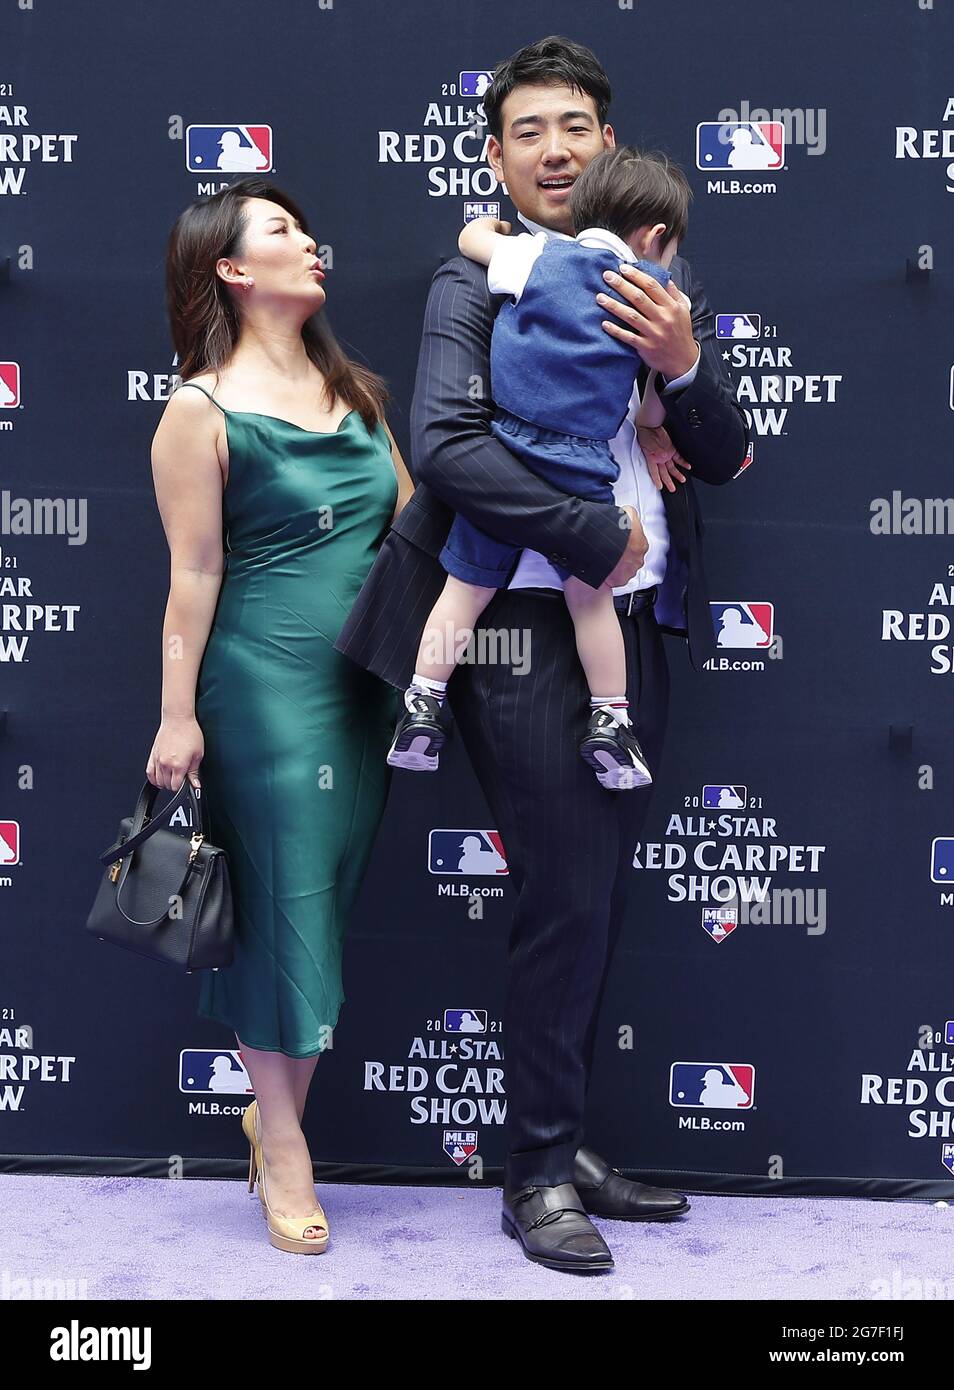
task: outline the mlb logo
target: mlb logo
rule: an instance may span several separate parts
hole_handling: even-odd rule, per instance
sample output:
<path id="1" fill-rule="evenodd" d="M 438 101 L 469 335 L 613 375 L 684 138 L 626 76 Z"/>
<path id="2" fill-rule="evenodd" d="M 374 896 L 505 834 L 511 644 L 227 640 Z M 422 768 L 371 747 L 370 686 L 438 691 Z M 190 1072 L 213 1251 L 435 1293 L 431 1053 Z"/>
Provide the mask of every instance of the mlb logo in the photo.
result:
<path id="1" fill-rule="evenodd" d="M 272 169 L 272 128 L 266 125 L 197 125 L 188 126 L 186 132 L 186 164 L 189 171 L 199 173 L 222 172 L 264 172 Z"/>
<path id="2" fill-rule="evenodd" d="M 10 820 L 2 820 L 0 824 L 0 865 L 15 865 L 20 863 L 20 828 L 18 822 Z"/>
<path id="3" fill-rule="evenodd" d="M 747 789 L 746 785 L 704 784 L 703 789 L 702 804 L 705 809 L 740 809 L 745 807 L 747 800 Z"/>
<path id="4" fill-rule="evenodd" d="M 21 401 L 20 368 L 17 362 L 0 362 L 0 408 L 7 408 L 11 409 L 19 407 Z"/>
<path id="5" fill-rule="evenodd" d="M 729 1064 L 710 1062 L 676 1062 L 671 1065 L 669 1102 L 672 1107 L 688 1108 L 751 1109 L 754 1101 L 755 1067 L 750 1064 Z"/>
<path id="6" fill-rule="evenodd" d="M 738 924 L 736 913 L 733 909 L 723 908 L 704 908 L 702 918 L 702 926 L 712 940 L 719 944 L 727 938 L 736 928 Z"/>
<path id="7" fill-rule="evenodd" d="M 464 202 L 464 216 L 465 224 L 481 218 L 491 218 L 500 219 L 500 202 Z"/>
<path id="8" fill-rule="evenodd" d="M 733 480 L 738 477 L 749 467 L 753 460 L 754 456 L 754 444 L 751 440 L 748 444 L 747 449 L 742 462 L 739 468 L 733 476 Z"/>
<path id="9" fill-rule="evenodd" d="M 954 1144 L 950 1143 L 943 1143 L 941 1153 L 941 1162 L 950 1173 L 954 1174 Z"/>
<path id="10" fill-rule="evenodd" d="M 215 1049 L 181 1050 L 179 1064 L 179 1090 L 191 1094 L 233 1094 L 250 1095 L 254 1093 L 249 1075 L 237 1050 Z"/>
<path id="11" fill-rule="evenodd" d="M 738 340 L 758 338 L 761 333 L 761 316 L 757 314 L 716 314 L 716 339 L 725 339 Z"/>
<path id="12" fill-rule="evenodd" d="M 704 122 L 696 127 L 696 166 L 703 170 L 758 170 L 779 169 L 783 167 L 785 134 L 783 124 L 778 122 Z"/>
<path id="13" fill-rule="evenodd" d="M 459 72 L 459 95 L 464 96 L 470 96 L 478 99 L 482 97 L 491 83 L 493 75 L 491 71 Z"/>
<path id="14" fill-rule="evenodd" d="M 457 874 L 498 876 L 507 874 L 508 870 L 501 837 L 496 830 L 466 830 L 434 829 L 429 832 L 428 851 L 430 873 L 446 875 Z"/>
<path id="15" fill-rule="evenodd" d="M 954 881 L 954 838 L 944 837 L 937 837 L 932 842 L 932 857 L 931 878 L 934 883 L 949 883 Z"/>
<path id="16" fill-rule="evenodd" d="M 710 602 L 717 644 L 718 648 L 768 648 L 772 643 L 774 622 L 774 605 L 768 602 L 721 602 Z"/>
<path id="17" fill-rule="evenodd" d="M 443 1135 L 443 1149 L 456 1165 L 460 1166 L 477 1151 L 478 1131 L 456 1130 L 444 1130 Z"/>
<path id="18" fill-rule="evenodd" d="M 443 1027 L 445 1032 L 454 1033 L 485 1033 L 487 1029 L 487 1011 L 482 1009 L 449 1009 L 444 1011 Z"/>
<path id="19" fill-rule="evenodd" d="M 945 1045 L 954 1046 L 954 1020 L 945 1022 Z"/>

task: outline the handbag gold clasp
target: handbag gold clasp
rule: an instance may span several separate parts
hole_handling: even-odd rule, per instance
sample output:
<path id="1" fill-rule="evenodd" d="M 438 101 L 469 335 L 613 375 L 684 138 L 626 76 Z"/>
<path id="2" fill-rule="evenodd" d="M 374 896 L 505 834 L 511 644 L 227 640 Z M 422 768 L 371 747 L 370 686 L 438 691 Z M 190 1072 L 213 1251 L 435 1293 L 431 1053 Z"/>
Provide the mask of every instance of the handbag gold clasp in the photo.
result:
<path id="1" fill-rule="evenodd" d="M 118 860 L 110 867 L 109 876 L 111 882 L 116 883 L 118 880 L 122 866 L 122 860 Z"/>
<path id="2" fill-rule="evenodd" d="M 188 862 L 191 864 L 194 863 L 204 839 L 204 834 L 195 831 L 190 838 L 191 849 Z"/>

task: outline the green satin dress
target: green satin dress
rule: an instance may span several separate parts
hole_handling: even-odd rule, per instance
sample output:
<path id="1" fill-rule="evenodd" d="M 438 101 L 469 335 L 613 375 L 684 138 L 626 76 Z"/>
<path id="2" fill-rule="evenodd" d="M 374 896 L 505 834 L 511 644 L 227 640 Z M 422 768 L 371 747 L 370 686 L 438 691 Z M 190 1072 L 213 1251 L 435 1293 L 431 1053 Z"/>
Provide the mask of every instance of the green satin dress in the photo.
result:
<path id="1" fill-rule="evenodd" d="M 326 1047 L 343 999 L 341 959 L 344 938 L 384 808 L 389 778 L 386 756 L 397 712 L 397 692 L 334 651 L 334 643 L 388 529 L 398 493 L 388 434 L 379 423 L 371 433 L 353 410 L 334 433 L 312 432 L 275 417 L 221 408 L 226 420 L 230 469 L 222 500 L 226 569 L 197 682 L 196 715 L 206 746 L 199 771 L 213 842 L 228 853 L 235 912 L 235 960 L 230 967 L 203 975 L 198 1013 L 229 1026 L 248 1047 L 299 1057 L 314 1055 Z"/>

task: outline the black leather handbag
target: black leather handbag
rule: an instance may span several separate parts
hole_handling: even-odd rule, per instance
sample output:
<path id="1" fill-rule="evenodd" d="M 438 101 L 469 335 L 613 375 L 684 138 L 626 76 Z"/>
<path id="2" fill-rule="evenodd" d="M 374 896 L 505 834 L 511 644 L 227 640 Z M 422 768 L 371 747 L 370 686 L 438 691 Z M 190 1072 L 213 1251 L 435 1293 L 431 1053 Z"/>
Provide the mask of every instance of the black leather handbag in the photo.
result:
<path id="1" fill-rule="evenodd" d="M 117 842 L 98 857 L 107 868 L 86 923 L 86 930 L 103 940 L 187 971 L 223 968 L 232 963 L 234 951 L 232 894 L 226 852 L 208 843 L 201 793 L 187 777 L 157 819 L 150 819 L 159 788 L 144 782 L 132 817 L 121 820 Z M 169 816 L 188 800 L 191 805 L 192 835 L 188 838 L 169 827 Z"/>

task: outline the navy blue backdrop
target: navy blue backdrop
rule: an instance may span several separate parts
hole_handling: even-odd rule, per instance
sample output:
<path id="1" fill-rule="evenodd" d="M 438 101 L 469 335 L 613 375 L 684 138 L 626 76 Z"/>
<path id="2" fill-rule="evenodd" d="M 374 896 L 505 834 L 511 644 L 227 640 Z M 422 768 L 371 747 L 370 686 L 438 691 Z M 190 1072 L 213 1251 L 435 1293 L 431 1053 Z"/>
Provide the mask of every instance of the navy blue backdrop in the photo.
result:
<path id="1" fill-rule="evenodd" d="M 753 422 L 754 461 L 728 488 L 699 489 L 720 654 L 709 671 L 692 673 L 682 641 L 667 639 L 674 693 L 665 761 L 633 872 L 629 917 L 604 1009 L 589 1138 L 619 1166 L 714 1190 L 951 1196 L 954 1107 L 954 818 L 950 724 L 954 583 L 950 228 L 954 189 L 953 19 L 941 0 L 804 0 L 799 4 L 640 0 L 636 4 L 342 0 L 208 0 L 202 5 L 2 1 L 0 37 L 0 1169 L 26 1171 L 238 1173 L 248 1081 L 229 1032 L 195 1015 L 198 983 L 100 944 L 83 932 L 103 850 L 132 806 L 159 717 L 161 627 L 169 562 L 150 483 L 149 444 L 175 374 L 161 285 L 166 234 L 184 204 L 238 176 L 209 163 L 224 128 L 304 206 L 329 269 L 327 314 L 349 351 L 385 375 L 395 398 L 389 421 L 407 458 L 408 415 L 423 307 L 432 270 L 453 253 L 468 203 L 511 205 L 483 159 L 482 74 L 523 43 L 554 31 L 591 45 L 609 71 L 617 138 L 667 149 L 688 171 L 695 193 L 685 254 L 708 290 L 734 381 Z M 505 873 L 461 874 L 449 853 L 468 829 L 492 845 L 494 828 L 458 745 L 440 778 L 397 777 L 346 954 L 347 1005 L 316 1077 L 307 1131 L 324 1174 L 447 1182 L 493 1177 L 502 1159 L 507 1043 L 499 1028 L 510 900 Z"/>

